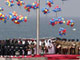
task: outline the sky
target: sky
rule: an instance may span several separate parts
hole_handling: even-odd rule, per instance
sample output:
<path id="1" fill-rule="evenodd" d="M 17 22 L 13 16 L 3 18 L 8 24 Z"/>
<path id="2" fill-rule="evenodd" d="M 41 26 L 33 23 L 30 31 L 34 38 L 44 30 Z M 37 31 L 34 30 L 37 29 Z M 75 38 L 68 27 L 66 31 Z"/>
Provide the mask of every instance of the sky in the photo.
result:
<path id="1" fill-rule="evenodd" d="M 55 13 L 52 11 L 56 5 L 59 5 L 62 9 L 62 11 L 58 13 L 58 16 L 73 17 L 79 17 L 80 15 L 80 7 L 79 9 L 80 4 L 80 0 L 70 0 L 64 1 L 64 3 L 63 5 L 61 0 L 53 0 L 54 2 L 54 3 L 50 9 L 51 12 L 48 14 L 46 15 L 51 16 L 55 16 Z M 19 14 L 25 15 L 24 16 L 29 14 L 29 16 L 34 16 L 32 17 L 36 16 L 36 10 L 34 10 L 32 9 L 30 13 L 29 13 L 24 10 L 24 6 L 20 7 L 19 8 L 16 4 L 16 1 L 15 4 L 12 8 L 7 6 L 5 3 L 6 0 L 0 0 L 0 6 L 3 6 L 4 8 L 4 13 L 7 14 L 11 11 L 15 11 Z M 47 7 L 45 4 L 45 0 L 40 0 L 40 8 L 41 9 L 45 7 Z M 25 5 L 30 4 L 31 4 L 35 1 L 37 0 L 23 0 L 25 3 Z M 41 10 L 40 11 L 41 13 L 41 17 L 44 17 L 44 15 L 41 11 Z"/>
<path id="2" fill-rule="evenodd" d="M 9 14 L 9 12 L 11 12 L 15 11 L 19 14 L 18 15 L 28 16 L 28 22 L 26 23 L 22 23 L 19 25 L 14 24 L 12 21 L 7 22 L 7 24 L 3 24 L 3 22 L 0 22 L 0 40 L 2 38 L 3 40 L 3 37 L 7 38 L 7 37 L 11 38 L 16 37 L 32 37 L 36 36 L 36 10 L 31 9 L 31 12 L 29 13 L 25 11 L 24 6 L 20 7 L 17 6 L 16 1 L 15 4 L 13 7 L 8 7 L 5 3 L 6 0 L 0 0 L 0 8 L 1 6 L 5 8 L 4 9 L 3 13 L 5 14 Z M 80 6 L 79 8 L 80 4 L 80 0 L 70 0 L 64 1 L 64 3 L 63 5 L 61 0 L 54 0 L 54 3 L 50 9 L 51 12 L 49 14 L 45 15 L 41 12 L 41 9 L 48 6 L 45 5 L 45 0 L 40 0 L 40 18 L 41 16 L 40 23 L 40 34 L 42 37 L 48 35 L 49 36 L 53 36 L 53 32 L 54 34 L 54 36 L 59 36 L 57 32 L 58 32 L 58 28 L 61 26 L 56 27 L 58 26 L 53 27 L 49 25 L 47 24 L 49 24 L 49 20 L 53 18 L 53 16 L 54 18 L 56 14 L 52 11 L 56 5 L 59 5 L 62 9 L 62 11 L 58 13 L 58 16 L 69 17 L 70 17 L 71 20 L 71 17 L 77 17 L 79 18 L 77 19 L 72 19 L 76 21 L 77 24 L 78 22 L 77 26 L 78 28 L 80 26 L 79 23 L 78 19 L 79 19 L 80 15 Z M 72 30 L 70 29 L 73 29 L 68 27 L 68 31 L 67 36 L 68 38 L 70 35 L 70 39 L 71 37 L 78 38 L 76 37 L 80 35 L 79 29 L 80 30 L 79 28 L 76 29 L 78 30 L 77 33 L 75 32 L 71 32 Z M 31 4 L 35 1 L 37 0 L 23 0 L 25 3 L 25 5 L 30 4 Z M 74 34 L 78 34 L 76 36 Z M 62 27 L 64 27 L 63 25 Z M 9 23 L 10 22 L 12 23 Z"/>

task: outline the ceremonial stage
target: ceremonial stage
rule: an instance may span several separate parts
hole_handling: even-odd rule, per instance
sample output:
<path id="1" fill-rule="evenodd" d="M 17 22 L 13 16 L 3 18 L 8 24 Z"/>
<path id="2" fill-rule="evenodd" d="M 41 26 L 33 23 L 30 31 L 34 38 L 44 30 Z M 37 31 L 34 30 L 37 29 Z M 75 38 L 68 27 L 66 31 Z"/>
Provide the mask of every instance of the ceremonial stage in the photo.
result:
<path id="1" fill-rule="evenodd" d="M 33 56 L 35 57 L 29 56 L 22 56 L 14 57 L 16 56 L 11 57 L 11 56 L 7 58 L 8 57 L 1 57 L 0 60 L 79 60 L 79 57 L 80 55 L 65 55 L 56 54 L 52 55 L 42 55 L 44 56 L 37 55 Z"/>

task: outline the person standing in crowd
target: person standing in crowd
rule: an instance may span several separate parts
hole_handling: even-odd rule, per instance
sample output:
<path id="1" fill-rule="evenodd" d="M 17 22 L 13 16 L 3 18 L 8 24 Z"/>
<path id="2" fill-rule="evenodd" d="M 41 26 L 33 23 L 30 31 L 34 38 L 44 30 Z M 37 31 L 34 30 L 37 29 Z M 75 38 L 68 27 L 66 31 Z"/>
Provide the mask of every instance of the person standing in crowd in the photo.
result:
<path id="1" fill-rule="evenodd" d="M 57 47 L 56 40 L 53 40 L 52 43 L 54 47 L 54 54 L 55 54 L 58 52 L 56 51 L 57 49 L 56 45 Z"/>
<path id="2" fill-rule="evenodd" d="M 4 40 L 2 40 L 1 46 L 2 44 L 1 49 L 1 55 L 4 56 Z"/>
<path id="3" fill-rule="evenodd" d="M 31 45 L 31 53 L 33 57 L 34 55 L 34 49 L 35 43 L 34 45 L 34 40 L 32 40 Z"/>
<path id="4" fill-rule="evenodd" d="M 25 55 L 24 49 L 25 43 L 25 39 L 22 40 L 22 45 L 23 49 L 22 50 L 23 54 L 21 55 Z"/>
<path id="5" fill-rule="evenodd" d="M 48 42 L 48 54 L 53 54 L 53 45 L 51 41 L 51 39 L 49 39 Z"/>
<path id="6" fill-rule="evenodd" d="M 27 38 L 25 41 L 24 50 L 24 55 L 28 55 L 29 45 L 28 40 L 27 42 Z"/>
<path id="7" fill-rule="evenodd" d="M 37 43 L 35 39 L 34 44 L 34 54 L 38 53 L 37 52 Z"/>
<path id="8" fill-rule="evenodd" d="M 67 54 L 68 52 L 67 43 L 66 39 L 63 39 L 62 44 L 62 54 Z"/>
<path id="9" fill-rule="evenodd" d="M 15 55 L 18 56 L 20 55 L 19 48 L 18 40 L 16 40 L 15 43 Z"/>
<path id="10" fill-rule="evenodd" d="M 1 55 L 1 39 L 0 41 L 0 57 Z"/>
<path id="11" fill-rule="evenodd" d="M 32 41 L 30 40 L 28 40 L 29 45 L 28 48 L 28 55 L 31 55 L 31 45 Z"/>
<path id="12" fill-rule="evenodd" d="M 56 51 L 55 40 L 53 40 L 52 43 L 52 50 L 54 55 L 56 53 L 55 49 Z"/>
<path id="13" fill-rule="evenodd" d="M 23 55 L 23 47 L 21 39 L 18 44 L 19 44 L 19 51 L 20 55 Z"/>
<path id="14" fill-rule="evenodd" d="M 44 54 L 45 52 L 45 44 L 44 40 L 41 40 L 40 47 L 41 45 L 41 54 Z"/>
<path id="15" fill-rule="evenodd" d="M 78 50 L 79 52 L 79 39 L 77 39 L 76 42 L 76 49 L 75 47 L 76 51 L 75 49 L 77 55 L 78 54 L 79 54 Z"/>
<path id="16" fill-rule="evenodd" d="M 78 50 L 77 54 L 79 54 L 80 56 L 80 44 L 79 39 L 77 43 L 78 45 L 77 46 Z"/>
<path id="17" fill-rule="evenodd" d="M 61 54 L 61 44 L 57 44 L 56 47 L 57 54 Z"/>
<path id="18" fill-rule="evenodd" d="M 4 55 L 6 55 L 8 57 L 10 54 L 10 41 L 8 40 L 6 40 L 4 44 Z"/>
<path id="19" fill-rule="evenodd" d="M 70 50 L 70 54 L 75 54 L 75 50 L 76 44 L 75 45 L 74 40 L 72 40 L 71 49 Z"/>
<path id="20" fill-rule="evenodd" d="M 70 54 L 71 44 L 71 39 L 68 39 L 68 45 L 67 43 L 68 47 L 68 54 Z"/>
<path id="21" fill-rule="evenodd" d="M 11 44 L 10 53 L 11 51 L 11 56 L 14 56 L 15 54 L 15 52 L 14 43 L 15 45 L 14 40 L 12 40 L 10 46 Z"/>
<path id="22" fill-rule="evenodd" d="M 48 40 L 45 40 L 45 54 L 48 54 Z"/>

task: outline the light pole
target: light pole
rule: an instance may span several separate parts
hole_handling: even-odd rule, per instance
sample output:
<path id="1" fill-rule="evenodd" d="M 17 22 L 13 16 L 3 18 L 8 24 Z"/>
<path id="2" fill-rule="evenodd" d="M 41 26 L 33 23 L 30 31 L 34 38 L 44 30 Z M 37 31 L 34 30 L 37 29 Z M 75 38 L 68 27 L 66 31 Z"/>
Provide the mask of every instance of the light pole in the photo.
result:
<path id="1" fill-rule="evenodd" d="M 37 55 L 39 55 L 39 45 L 40 33 L 40 0 L 37 0 L 37 3 L 39 3 L 39 8 L 37 8 Z"/>

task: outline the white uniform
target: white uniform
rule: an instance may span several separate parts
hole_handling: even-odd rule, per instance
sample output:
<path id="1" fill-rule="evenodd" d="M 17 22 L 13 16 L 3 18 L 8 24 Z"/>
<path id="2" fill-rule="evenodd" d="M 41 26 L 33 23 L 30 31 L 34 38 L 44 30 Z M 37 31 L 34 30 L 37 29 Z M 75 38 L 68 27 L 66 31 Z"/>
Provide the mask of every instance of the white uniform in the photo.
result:
<path id="1" fill-rule="evenodd" d="M 48 53 L 50 54 L 54 54 L 55 52 L 55 47 L 52 43 L 52 42 L 49 42 L 50 41 L 51 41 L 50 38 L 48 42 L 48 46 L 52 48 L 49 48 L 48 49 Z"/>

